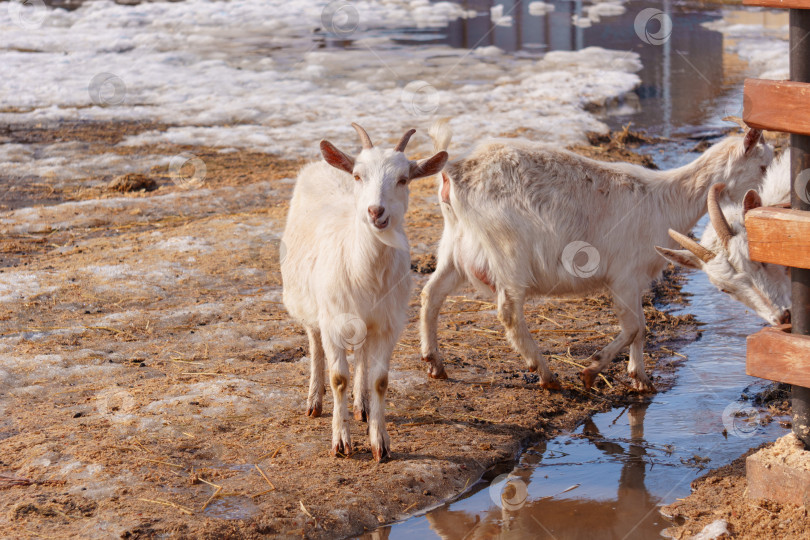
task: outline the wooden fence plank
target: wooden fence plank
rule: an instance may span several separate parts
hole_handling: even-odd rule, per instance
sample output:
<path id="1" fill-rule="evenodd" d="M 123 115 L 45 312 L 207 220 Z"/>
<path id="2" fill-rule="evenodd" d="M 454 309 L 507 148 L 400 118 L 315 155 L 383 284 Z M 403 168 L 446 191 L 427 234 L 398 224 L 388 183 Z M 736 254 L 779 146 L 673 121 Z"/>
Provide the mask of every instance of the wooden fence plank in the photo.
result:
<path id="1" fill-rule="evenodd" d="M 810 9 L 810 0 L 743 0 L 743 4 L 749 6 L 757 6 L 773 8 L 809 9 Z"/>
<path id="2" fill-rule="evenodd" d="M 749 245 L 749 254 L 752 260 L 798 268 L 810 269 L 810 212 L 792 209 L 773 207 L 763 207 L 751 210 L 746 214 L 745 223 Z"/>
<path id="3" fill-rule="evenodd" d="M 747 337 L 747 354 L 746 371 L 749 375 L 770 380 L 806 387 L 810 387 L 810 336 L 796 335 L 790 333 L 791 325 L 784 325 L 777 327 L 767 327 L 752 335 Z"/>
<path id="4" fill-rule="evenodd" d="M 743 119 L 749 126 L 762 129 L 807 135 L 810 135 L 810 84 L 787 81 L 777 81 L 754 79 L 746 79 L 744 85 L 744 102 Z"/>

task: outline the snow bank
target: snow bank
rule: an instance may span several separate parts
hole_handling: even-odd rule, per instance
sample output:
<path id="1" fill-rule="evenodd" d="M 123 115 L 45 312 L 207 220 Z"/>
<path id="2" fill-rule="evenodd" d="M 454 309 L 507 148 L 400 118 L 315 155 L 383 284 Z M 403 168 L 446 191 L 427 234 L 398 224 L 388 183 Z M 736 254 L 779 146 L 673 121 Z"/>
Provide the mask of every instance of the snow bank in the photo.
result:
<path id="1" fill-rule="evenodd" d="M 704 24 L 705 27 L 723 33 L 725 47 L 727 51 L 737 55 L 749 64 L 751 72 L 764 79 L 783 80 L 789 79 L 789 44 L 787 40 L 788 27 L 767 27 L 761 24 L 735 24 L 725 20 L 719 20 Z"/>
<path id="2" fill-rule="evenodd" d="M 424 133 L 414 139 L 414 150 L 428 151 L 426 129 L 434 117 L 452 116 L 458 144 L 469 144 L 483 135 L 499 135 L 523 126 L 535 138 L 563 143 L 583 142 L 585 131 L 606 131 L 606 126 L 582 108 L 589 104 L 606 102 L 632 90 L 639 83 L 637 55 L 592 48 L 572 54 L 564 64 L 506 55 L 496 50 L 468 51 L 435 46 L 401 48 L 392 41 L 393 30 L 412 27 L 441 27 L 449 21 L 470 15 L 456 3 L 394 0 L 354 2 L 339 15 L 330 16 L 326 1 L 263 0 L 150 2 L 127 7 L 105 0 L 85 3 L 73 12 L 49 9 L 40 27 L 22 28 L 7 10 L 0 9 L 0 60 L 7 75 L 0 80 L 0 95 L 5 96 L 0 122 L 46 122 L 66 119 L 156 121 L 176 126 L 165 132 L 150 132 L 127 138 L 126 145 L 168 143 L 251 149 L 282 155 L 317 155 L 317 142 L 326 135 L 343 146 L 356 144 L 348 122 L 360 121 L 377 141 L 382 136 L 394 138 L 413 125 Z M 0 153 L 0 162 L 13 164 L 12 172 L 71 176 L 96 166 L 113 173 L 141 170 L 119 157 L 101 156 L 71 165 L 62 158 L 68 147 L 50 146 L 42 155 L 11 146 Z M 603 2 L 589 8 L 594 14 L 609 15 L 624 9 L 616 2 Z M 322 45 L 340 37 L 353 43 L 346 49 Z M 536 13 L 548 11 L 548 5 L 536 2 L 530 8 Z M 141 161 L 143 167 L 162 163 L 159 159 Z"/>
<path id="3" fill-rule="evenodd" d="M 114 153 L 106 153 L 95 155 L 83 155 L 89 144 L 78 142 L 65 142 L 50 144 L 16 144 L 12 143 L 0 144 L 0 162 L 3 168 L 3 176 L 12 178 L 33 177 L 60 179 L 69 179 L 104 176 L 114 176 L 133 172 L 148 173 L 152 167 L 168 165 L 171 159 L 167 156 L 141 155 L 125 155 Z"/>

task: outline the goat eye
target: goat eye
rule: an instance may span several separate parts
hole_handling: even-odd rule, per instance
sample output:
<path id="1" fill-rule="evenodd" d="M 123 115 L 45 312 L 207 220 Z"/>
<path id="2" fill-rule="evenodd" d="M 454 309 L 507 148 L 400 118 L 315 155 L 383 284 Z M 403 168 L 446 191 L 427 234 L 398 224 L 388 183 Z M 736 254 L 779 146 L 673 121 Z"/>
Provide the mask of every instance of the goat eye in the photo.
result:
<path id="1" fill-rule="evenodd" d="M 360 181 L 361 179 L 359 175 L 358 174 L 354 174 L 354 178 L 356 181 Z"/>
<path id="2" fill-rule="evenodd" d="M 721 292 L 728 294 L 732 294 L 731 293 L 729 290 L 725 289 L 721 289 Z"/>
<path id="3" fill-rule="evenodd" d="M 399 179 L 398 184 L 399 185 L 405 185 L 407 182 L 408 178 L 407 177 L 403 177 Z"/>

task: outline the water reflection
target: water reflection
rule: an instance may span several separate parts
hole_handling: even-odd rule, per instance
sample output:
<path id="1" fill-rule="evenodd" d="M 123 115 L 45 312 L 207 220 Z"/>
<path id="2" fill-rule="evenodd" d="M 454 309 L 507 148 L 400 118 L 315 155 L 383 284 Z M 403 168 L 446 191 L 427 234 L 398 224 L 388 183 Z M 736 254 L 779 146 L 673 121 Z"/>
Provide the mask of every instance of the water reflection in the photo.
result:
<path id="1" fill-rule="evenodd" d="M 583 29 L 572 26 L 573 17 L 582 14 L 582 1 L 557 1 L 547 2 L 554 5 L 554 11 L 541 15 L 532 15 L 529 11 L 529 3 L 518 0 L 508 0 L 496 1 L 478 0 L 459 3 L 467 9 L 482 14 L 476 17 L 452 21 L 447 28 L 447 37 L 444 42 L 456 48 L 474 48 L 493 45 L 508 52 L 514 52 L 524 50 L 577 50 L 583 47 Z M 512 18 L 511 24 L 507 26 L 494 24 L 491 8 L 497 5 L 502 6 L 503 16 Z"/>
<path id="2" fill-rule="evenodd" d="M 400 44 L 444 43 L 453 47 L 469 49 L 493 45 L 508 52 L 520 55 L 537 54 L 557 50 L 577 50 L 592 46 L 634 52 L 640 55 L 643 67 L 639 74 L 642 82 L 637 91 L 643 107 L 614 118 L 615 125 L 632 121 L 636 127 L 653 128 L 663 136 L 670 136 L 680 128 L 697 124 L 706 114 L 705 104 L 710 104 L 742 79 L 726 76 L 722 34 L 703 28 L 702 23 L 718 18 L 720 13 L 673 4 L 672 0 L 631 2 L 623 14 L 600 17 L 599 21 L 586 28 L 574 25 L 575 18 L 583 17 L 583 1 L 550 0 L 555 10 L 535 16 L 528 11 L 531 2 L 518 0 L 474 0 L 459 3 L 469 10 L 477 12 L 479 16 L 452 21 L 441 33 L 445 36 L 426 40 L 419 38 L 420 32 L 414 32 L 412 40 L 404 36 L 396 40 Z M 636 34 L 635 18 L 645 8 L 656 8 L 672 21 L 672 33 L 661 45 L 646 43 Z M 512 17 L 509 25 L 496 25 L 491 12 L 492 6 L 502 6 L 502 15 Z M 660 29 L 651 21 L 649 31 L 654 34 Z"/>
<path id="3" fill-rule="evenodd" d="M 508 491 L 525 486 L 529 494 L 527 504 L 513 510 L 509 504 L 495 506 L 484 514 L 446 508 L 429 513 L 426 519 L 437 536 L 450 540 L 489 538 L 554 538 L 558 539 L 623 538 L 648 538 L 659 535 L 662 519 L 655 510 L 660 501 L 645 488 L 645 476 L 654 456 L 648 455 L 649 444 L 644 440 L 644 418 L 649 404 L 640 403 L 630 406 L 626 413 L 629 419 L 629 438 L 605 437 L 592 419 L 586 422 L 578 437 L 541 444 L 529 450 L 511 476 L 510 486 L 502 492 L 507 500 L 516 496 Z M 594 490 L 593 481 L 576 472 L 589 464 L 587 475 L 594 476 L 598 485 L 620 465 L 614 493 L 609 495 L 600 487 Z M 602 497 L 594 497 L 596 490 Z M 569 490 L 560 496 L 554 494 Z"/>

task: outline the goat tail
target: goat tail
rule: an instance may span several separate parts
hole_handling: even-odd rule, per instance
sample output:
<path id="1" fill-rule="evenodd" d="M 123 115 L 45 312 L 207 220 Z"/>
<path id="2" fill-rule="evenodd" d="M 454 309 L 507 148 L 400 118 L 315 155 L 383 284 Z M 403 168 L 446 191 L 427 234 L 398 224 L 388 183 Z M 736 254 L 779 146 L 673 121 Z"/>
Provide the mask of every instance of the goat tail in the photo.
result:
<path id="1" fill-rule="evenodd" d="M 447 151 L 451 141 L 453 133 L 449 125 L 450 117 L 437 120 L 430 128 L 428 134 L 434 143 L 434 152 Z"/>

